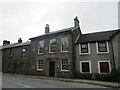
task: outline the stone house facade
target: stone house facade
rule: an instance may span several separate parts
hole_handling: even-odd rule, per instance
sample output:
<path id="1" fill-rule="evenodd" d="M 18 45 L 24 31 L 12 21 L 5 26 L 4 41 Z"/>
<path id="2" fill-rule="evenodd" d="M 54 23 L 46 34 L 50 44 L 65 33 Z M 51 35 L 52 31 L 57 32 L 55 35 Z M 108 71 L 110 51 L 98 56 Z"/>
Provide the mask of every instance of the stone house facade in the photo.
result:
<path id="1" fill-rule="evenodd" d="M 60 77 L 64 77 L 69 78 L 73 77 L 74 69 L 74 50 L 75 44 L 74 42 L 81 32 L 80 33 L 79 23 L 77 19 L 75 19 L 75 26 L 70 28 L 68 28 L 53 32 L 49 32 L 49 27 L 50 26 L 46 25 L 45 30 L 45 34 L 43 35 L 31 38 L 30 37 L 31 43 L 30 60 L 29 69 L 30 75 L 36 75 L 47 76 Z"/>
<path id="2" fill-rule="evenodd" d="M 111 31 L 97 32 L 98 33 L 83 34 L 80 36 L 76 42 L 76 55 L 75 53 L 76 57 L 76 72 L 79 73 L 110 73 L 112 69 L 120 67 L 120 61 L 119 57 L 120 58 L 119 54 L 120 50 L 119 46 L 120 42 L 120 30 L 109 30 Z"/>
<path id="3" fill-rule="evenodd" d="M 4 42 L 2 48 L 2 61 L 3 59 L 2 64 L 2 72 L 5 73 L 22 74 L 28 74 L 28 70 L 29 66 L 28 68 L 29 64 L 28 66 L 29 62 L 29 58 L 30 46 L 30 42 L 24 42 L 23 44 L 21 38 L 20 40 L 19 38 L 18 43 L 16 43 L 10 44 L 10 42 L 6 40 Z"/>

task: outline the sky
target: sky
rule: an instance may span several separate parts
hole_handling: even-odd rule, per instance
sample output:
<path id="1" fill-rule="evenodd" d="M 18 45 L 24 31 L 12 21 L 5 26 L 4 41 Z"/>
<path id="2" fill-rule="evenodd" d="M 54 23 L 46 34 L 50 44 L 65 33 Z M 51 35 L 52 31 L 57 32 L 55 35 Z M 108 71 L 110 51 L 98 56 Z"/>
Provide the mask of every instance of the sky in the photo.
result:
<path id="1" fill-rule="evenodd" d="M 102 31 L 106 31 L 111 30 L 118 29 L 118 1 L 120 0 L 0 0 L 0 45 L 4 44 L 3 43 L 3 40 L 8 40 L 12 43 L 16 43 L 20 37 L 21 39 L 22 37 L 23 42 L 25 42 L 29 40 L 29 38 L 30 38 L 41 35 L 45 33 L 45 25 L 48 24 L 49 24 L 50 28 L 50 32 L 55 31 L 62 29 L 67 28 L 74 26 L 74 20 L 75 16 L 77 16 L 79 20 L 80 24 L 80 27 L 83 34 L 85 33 L 89 33 Z"/>

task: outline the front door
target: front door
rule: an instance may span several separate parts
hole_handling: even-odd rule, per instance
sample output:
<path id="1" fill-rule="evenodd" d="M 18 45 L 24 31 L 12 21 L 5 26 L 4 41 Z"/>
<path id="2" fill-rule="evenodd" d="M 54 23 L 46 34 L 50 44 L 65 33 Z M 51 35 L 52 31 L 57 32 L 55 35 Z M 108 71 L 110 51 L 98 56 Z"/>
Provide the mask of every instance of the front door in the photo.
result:
<path id="1" fill-rule="evenodd" d="M 49 76 L 54 77 L 55 75 L 55 62 L 53 61 L 51 62 L 49 62 Z"/>
<path id="2" fill-rule="evenodd" d="M 14 74 L 17 73 L 17 63 L 14 63 L 14 71 L 13 72 Z"/>

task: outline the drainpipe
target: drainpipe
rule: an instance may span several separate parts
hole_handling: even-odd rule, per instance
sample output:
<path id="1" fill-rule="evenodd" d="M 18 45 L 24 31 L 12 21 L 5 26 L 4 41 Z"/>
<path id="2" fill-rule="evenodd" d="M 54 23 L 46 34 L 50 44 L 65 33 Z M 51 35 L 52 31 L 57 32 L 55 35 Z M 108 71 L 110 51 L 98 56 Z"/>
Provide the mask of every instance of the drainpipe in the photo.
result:
<path id="1" fill-rule="evenodd" d="M 113 65 L 113 69 L 117 68 L 115 66 L 115 62 L 114 53 L 112 40 L 111 39 L 111 43 L 112 53 Z"/>

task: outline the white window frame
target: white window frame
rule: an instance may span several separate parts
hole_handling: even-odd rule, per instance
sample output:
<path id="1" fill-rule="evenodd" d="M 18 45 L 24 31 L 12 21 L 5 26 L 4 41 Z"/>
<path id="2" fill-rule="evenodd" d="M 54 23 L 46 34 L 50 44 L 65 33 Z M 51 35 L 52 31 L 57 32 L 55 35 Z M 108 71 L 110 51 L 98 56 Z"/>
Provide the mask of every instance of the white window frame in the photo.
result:
<path id="1" fill-rule="evenodd" d="M 109 45 L 107 40 L 106 43 L 107 52 L 99 52 L 98 42 L 96 42 L 96 46 L 97 54 L 102 54 L 109 53 Z"/>
<path id="2" fill-rule="evenodd" d="M 37 60 L 37 71 L 43 71 L 43 69 L 39 69 L 38 66 L 38 61 L 40 60 Z"/>
<path id="3" fill-rule="evenodd" d="M 80 73 L 92 73 L 91 61 L 80 61 Z M 91 72 L 82 72 L 82 63 L 84 62 L 88 62 L 89 64 L 89 71 Z"/>
<path id="4" fill-rule="evenodd" d="M 79 44 L 79 54 L 83 55 L 88 54 L 90 54 L 90 43 L 88 43 L 88 53 L 82 53 L 81 50 L 81 44 Z"/>
<path id="5" fill-rule="evenodd" d="M 25 56 L 26 54 L 26 48 L 22 48 L 22 56 Z M 23 55 L 23 53 L 24 53 L 24 54 Z"/>
<path id="6" fill-rule="evenodd" d="M 38 54 L 42 54 L 44 53 L 39 53 L 39 43 L 42 41 L 44 42 L 44 40 L 41 40 L 38 42 Z M 43 46 L 44 46 L 44 45 L 43 44 Z"/>
<path id="7" fill-rule="evenodd" d="M 51 48 L 50 41 L 49 42 L 49 53 L 57 53 L 55 52 L 51 52 Z M 57 50 L 57 45 L 56 47 L 56 52 Z M 51 38 L 50 40 L 52 40 Z M 56 40 L 56 39 L 55 38 L 55 40 Z"/>
<path id="8" fill-rule="evenodd" d="M 69 52 L 69 48 L 68 51 L 62 51 L 62 42 L 61 44 L 61 52 Z M 64 36 L 62 37 L 61 38 L 61 39 L 65 37 L 69 38 L 68 37 L 69 36 Z M 68 40 L 68 49 L 69 47 L 69 39 Z"/>
<path id="9" fill-rule="evenodd" d="M 109 73 L 108 74 L 111 73 L 111 67 L 110 60 L 99 60 L 98 63 L 98 73 L 102 74 L 106 74 L 107 73 L 101 73 L 100 70 L 100 62 L 108 62 L 109 69 Z"/>
<path id="10" fill-rule="evenodd" d="M 69 70 L 70 69 L 66 70 L 62 70 L 62 62 L 63 58 L 61 61 L 61 71 L 65 71 L 68 72 Z M 69 58 L 68 60 L 68 69 L 69 67 Z"/>

